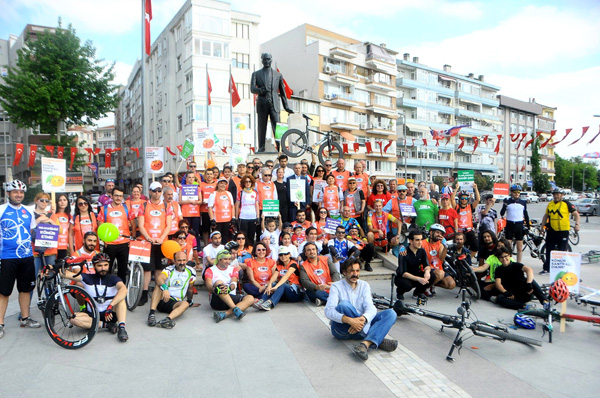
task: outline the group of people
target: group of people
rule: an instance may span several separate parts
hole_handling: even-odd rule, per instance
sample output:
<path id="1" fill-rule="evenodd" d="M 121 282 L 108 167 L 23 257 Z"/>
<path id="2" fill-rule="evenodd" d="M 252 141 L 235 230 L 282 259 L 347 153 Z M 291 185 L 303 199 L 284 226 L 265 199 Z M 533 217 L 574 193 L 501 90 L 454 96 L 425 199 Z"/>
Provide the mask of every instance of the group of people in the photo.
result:
<path id="1" fill-rule="evenodd" d="M 373 305 L 368 284 L 359 280 L 360 270 L 373 271 L 370 264 L 377 250 L 389 251 L 399 258 L 396 282 L 399 298 L 414 288 L 416 297 L 435 294 L 434 285 L 451 290 L 455 285 L 454 280 L 443 272 L 442 266 L 450 239 L 454 240 L 453 250 L 463 251 L 479 261 L 476 271 L 480 273 L 484 291 L 503 305 L 517 307 L 526 302 L 526 294 L 539 293 L 530 267 L 521 264 L 520 250 L 516 262 L 509 261 L 511 242 L 498 242 L 496 235 L 498 217 L 492 197 L 486 197 L 478 225 L 473 220 L 480 194 L 473 184 L 473 196 L 444 182 L 441 193 L 428 191 L 426 182 L 398 184 L 396 178 L 388 181 L 367 175 L 362 161 L 356 160 L 353 172 L 347 170 L 345 159 L 319 165 L 303 161 L 289 168 L 287 156 L 282 155 L 276 160 L 263 163 L 257 158 L 233 169 L 226 164 L 221 170 L 212 162 L 201 173 L 192 161 L 183 175 L 168 173 L 150 184 L 146 198 L 142 184 L 134 186 L 127 198 L 124 189 L 107 180 L 95 213 L 88 197 L 81 195 L 75 201 L 73 210 L 66 194 L 56 194 L 54 203 L 50 203 L 50 195 L 41 192 L 35 196 L 33 211 L 21 205 L 27 186 L 16 179 L 8 184 L 9 203 L 0 206 L 2 268 L 0 272 L 0 338 L 4 333 L 4 317 L 8 300 L 16 281 L 21 309 L 20 322 L 22 327 L 41 327 L 29 314 L 31 294 L 43 262 L 50 266 L 67 257 L 86 260 L 82 276 L 67 271 L 64 276 L 80 284 L 97 300 L 98 291 L 104 292 L 99 309 L 101 322 L 122 341 L 129 339 L 125 327 L 125 281 L 132 239 L 144 240 L 151 245 L 149 263 L 143 263 L 144 281 L 140 307 L 151 301 L 147 325 L 166 328 L 174 328 L 176 319 L 192 306 L 195 280 L 200 277 L 205 283 L 215 323 L 230 317 L 242 319 L 250 306 L 267 311 L 275 308 L 280 301 L 297 302 L 307 299 L 325 307 L 335 337 L 361 339 L 353 351 L 362 359 L 368 358 L 368 348 L 378 347 L 392 352 L 398 342 L 384 337 L 396 318 L 392 311 L 377 313 Z M 501 215 L 507 212 L 506 237 L 520 242 L 518 228 L 528 224 L 526 205 L 518 199 L 518 187 L 513 186 L 516 196 L 504 202 Z M 58 247 L 44 250 L 35 247 L 34 230 L 40 224 L 59 225 Z M 563 220 L 556 220 L 556 214 L 572 213 L 572 206 L 567 203 L 566 208 L 556 205 L 541 222 L 548 225 L 548 238 L 560 235 Z M 103 223 L 113 224 L 119 230 L 119 238 L 100 247 L 97 231 Z M 166 240 L 175 240 L 180 246 L 172 259 L 165 259 L 161 247 Z M 265 216 L 262 206 L 266 200 L 279 200 L 278 217 Z M 74 320 L 75 325 L 83 327 L 89 324 L 88 314 L 83 313 Z M 300 196 L 291 191 L 303 185 L 305 194 Z M 156 288 L 148 294 L 153 273 Z M 156 311 L 167 314 L 157 321 Z M 109 274 L 116 262 L 116 275 Z"/>

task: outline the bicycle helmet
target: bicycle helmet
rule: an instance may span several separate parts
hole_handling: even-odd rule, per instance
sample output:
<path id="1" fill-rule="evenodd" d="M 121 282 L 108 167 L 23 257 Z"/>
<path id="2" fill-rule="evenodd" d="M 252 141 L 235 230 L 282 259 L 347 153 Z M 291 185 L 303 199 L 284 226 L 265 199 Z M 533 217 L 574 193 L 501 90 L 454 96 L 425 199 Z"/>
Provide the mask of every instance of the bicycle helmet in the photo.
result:
<path id="1" fill-rule="evenodd" d="M 458 195 L 459 197 L 464 196 L 468 196 L 466 197 L 470 196 L 470 193 L 469 192 L 465 190 L 461 190 Z"/>
<path id="2" fill-rule="evenodd" d="M 440 225 L 442 224 L 435 223 L 431 225 L 429 230 L 431 234 L 434 230 L 436 230 L 442 232 L 442 234 L 446 234 L 444 233 L 446 232 L 444 226 Z"/>
<path id="3" fill-rule="evenodd" d="M 526 329 L 535 329 L 536 327 L 536 323 L 532 317 L 519 313 L 515 314 L 515 315 L 513 320 L 515 325 Z"/>
<path id="4" fill-rule="evenodd" d="M 18 180 L 14 180 L 6 184 L 6 191 L 9 192 L 13 190 L 23 190 L 25 193 L 27 190 L 27 186 L 22 181 Z"/>
<path id="5" fill-rule="evenodd" d="M 227 251 L 231 252 L 238 249 L 239 248 L 239 244 L 238 243 L 234 241 L 229 241 L 231 242 L 226 243 L 224 247 Z"/>
<path id="6" fill-rule="evenodd" d="M 92 263 L 95 265 L 100 262 L 106 262 L 110 263 L 110 258 L 108 254 L 104 253 L 97 253 L 92 259 Z"/>
<path id="7" fill-rule="evenodd" d="M 561 303 L 567 300 L 569 296 L 569 292 L 568 288 L 566 284 L 562 279 L 558 279 L 558 280 L 552 283 L 549 290 L 549 294 L 552 299 L 559 303 Z"/>
<path id="8" fill-rule="evenodd" d="M 510 187 L 510 191 L 521 191 L 522 187 L 518 184 L 515 184 Z"/>
<path id="9" fill-rule="evenodd" d="M 560 188 L 556 188 L 552 191 L 553 194 L 557 193 L 555 194 L 564 194 L 564 191 Z"/>

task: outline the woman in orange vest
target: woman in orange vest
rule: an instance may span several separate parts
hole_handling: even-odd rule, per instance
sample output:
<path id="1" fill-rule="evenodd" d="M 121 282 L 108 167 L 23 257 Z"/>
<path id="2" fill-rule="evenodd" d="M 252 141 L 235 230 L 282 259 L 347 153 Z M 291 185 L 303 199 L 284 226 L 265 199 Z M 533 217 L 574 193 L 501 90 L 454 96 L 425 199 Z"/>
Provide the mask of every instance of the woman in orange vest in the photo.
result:
<path id="1" fill-rule="evenodd" d="M 317 230 L 317 240 L 329 240 L 329 235 L 323 231 L 326 223 L 326 219 L 329 217 L 329 213 L 327 209 L 321 206 L 317 211 L 317 221 L 313 225 Z"/>
<path id="2" fill-rule="evenodd" d="M 186 235 L 186 240 L 185 244 L 187 249 L 193 248 L 194 256 L 193 258 L 197 268 L 201 263 L 198 256 L 198 238 L 190 228 L 189 222 L 185 219 L 179 220 L 178 226 L 179 230 L 183 230 Z"/>
<path id="3" fill-rule="evenodd" d="M 238 222 L 234 218 L 234 201 L 231 194 L 228 190 L 227 192 L 228 182 L 225 178 L 219 178 L 217 185 L 217 190 L 210 195 L 208 202 L 208 213 L 212 227 L 215 231 L 219 231 L 221 233 L 223 242 L 229 242 L 231 239 L 230 227 L 232 222 Z"/>
<path id="4" fill-rule="evenodd" d="M 310 300 L 315 302 L 318 307 L 326 303 L 329 296 L 329 290 L 332 283 L 339 280 L 340 276 L 334 265 L 329 257 L 318 255 L 318 249 L 316 243 L 310 242 L 304 246 L 304 253 L 307 259 L 300 266 L 300 279 L 302 286 L 306 289 L 306 293 Z"/>
<path id="5" fill-rule="evenodd" d="M 71 207 L 66 193 L 60 193 L 56 195 L 56 212 L 51 216 L 51 220 L 60 227 L 59 234 L 57 252 L 57 260 L 65 258 L 70 254 L 68 251 L 69 225 L 71 218 Z"/>
<path id="6" fill-rule="evenodd" d="M 343 196 L 343 191 L 336 185 L 336 181 L 335 177 L 330 173 L 326 178 L 327 186 L 323 188 L 323 196 L 321 201 L 320 206 L 326 208 L 331 216 L 335 218 L 339 217 L 341 213 L 341 208 Z"/>
<path id="7" fill-rule="evenodd" d="M 262 296 L 266 289 L 274 283 L 277 279 L 277 270 L 275 261 L 271 258 L 267 258 L 267 246 L 262 242 L 258 242 L 255 246 L 252 254 L 254 258 L 246 260 L 246 271 L 249 282 L 243 284 L 244 290 L 249 294 L 257 298 Z"/>
<path id="8" fill-rule="evenodd" d="M 33 212 L 35 217 L 36 223 L 37 225 L 44 224 L 57 225 L 56 222 L 51 219 L 52 215 L 52 211 L 46 211 L 50 203 L 50 196 L 46 193 L 41 192 L 35 195 L 34 201 L 35 207 Z M 57 250 L 56 248 L 48 248 L 42 252 L 46 264 L 50 265 L 54 265 L 56 260 Z M 32 244 L 34 258 L 35 274 L 37 276 L 42 265 L 42 260 L 39 253 L 36 249 L 34 244 Z"/>
<path id="9" fill-rule="evenodd" d="M 73 219 L 72 217 L 69 227 L 69 238 L 68 249 L 71 253 L 79 249 L 83 246 L 84 236 L 86 232 L 91 231 L 97 233 L 98 224 L 97 221 L 96 216 L 91 209 L 91 204 L 86 196 L 78 196 L 76 200 L 76 206 Z M 99 243 L 95 249 L 99 251 Z"/>

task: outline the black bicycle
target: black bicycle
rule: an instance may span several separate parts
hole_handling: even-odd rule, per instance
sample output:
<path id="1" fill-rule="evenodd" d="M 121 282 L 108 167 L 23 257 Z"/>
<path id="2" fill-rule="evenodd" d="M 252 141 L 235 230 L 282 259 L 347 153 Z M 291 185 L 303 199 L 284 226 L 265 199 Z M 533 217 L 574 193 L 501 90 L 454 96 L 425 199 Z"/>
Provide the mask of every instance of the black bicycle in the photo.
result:
<path id="1" fill-rule="evenodd" d="M 96 303 L 90 294 L 80 287 L 64 283 L 58 271 L 64 272 L 66 262 L 64 258 L 58 261 L 52 269 L 47 266 L 44 256 L 41 255 L 43 266 L 39 277 L 37 281 L 38 307 L 42 313 L 46 330 L 53 341 L 61 347 L 69 349 L 77 349 L 85 346 L 93 339 L 98 329 L 99 318 Z M 78 312 L 86 312 L 92 320 L 90 329 L 78 327 L 72 322 Z M 80 270 L 76 276 L 80 275 L 84 268 L 85 260 L 79 263 L 71 263 L 70 266 L 79 266 Z"/>
<path id="2" fill-rule="evenodd" d="M 306 127 L 305 131 L 297 129 L 290 129 L 285 132 L 281 139 L 281 148 L 284 153 L 290 157 L 295 158 L 302 156 L 305 152 L 315 153 L 314 148 L 318 147 L 317 154 L 322 165 L 325 164 L 326 160 L 330 160 L 334 162 L 343 157 L 343 153 L 342 148 L 335 138 L 340 134 L 333 131 L 324 132 L 314 129 L 309 126 L 310 117 L 305 114 L 302 115 L 306 120 Z M 308 144 L 308 137 L 310 131 L 311 132 L 325 136 L 312 146 Z"/>
<path id="3" fill-rule="evenodd" d="M 481 293 L 477 277 L 473 269 L 469 264 L 466 255 L 457 253 L 455 245 L 449 245 L 445 260 L 443 267 L 445 272 L 454 278 L 456 284 L 460 289 L 456 297 L 460 296 L 462 291 L 466 291 L 474 300 L 480 299 Z"/>
<path id="4" fill-rule="evenodd" d="M 457 309 L 458 315 L 450 315 L 427 310 L 420 308 L 428 301 L 425 299 L 419 299 L 416 305 L 411 304 L 407 304 L 400 300 L 395 301 L 393 308 L 399 316 L 414 314 L 443 322 L 439 332 L 443 332 L 445 328 L 458 330 L 446 359 L 453 362 L 455 360 L 452 355 L 455 349 L 458 349 L 459 353 L 465 339 L 463 334 L 467 329 L 475 336 L 486 337 L 503 342 L 507 340 L 514 341 L 533 346 L 542 346 L 542 341 L 522 336 L 509 333 L 506 327 L 493 324 L 476 319 L 470 320 L 474 314 L 471 309 L 471 302 L 466 297 L 466 290 L 463 290 L 461 306 Z"/>

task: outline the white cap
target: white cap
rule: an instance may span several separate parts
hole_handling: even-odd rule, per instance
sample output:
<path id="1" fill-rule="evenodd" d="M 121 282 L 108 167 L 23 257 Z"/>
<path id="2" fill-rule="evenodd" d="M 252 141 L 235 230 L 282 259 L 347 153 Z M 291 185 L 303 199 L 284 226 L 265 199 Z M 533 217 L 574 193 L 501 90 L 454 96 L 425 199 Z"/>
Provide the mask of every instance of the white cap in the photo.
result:
<path id="1" fill-rule="evenodd" d="M 162 188 L 162 184 L 159 182 L 155 181 L 151 183 L 149 189 L 151 191 L 153 191 L 159 188 L 163 189 Z"/>

